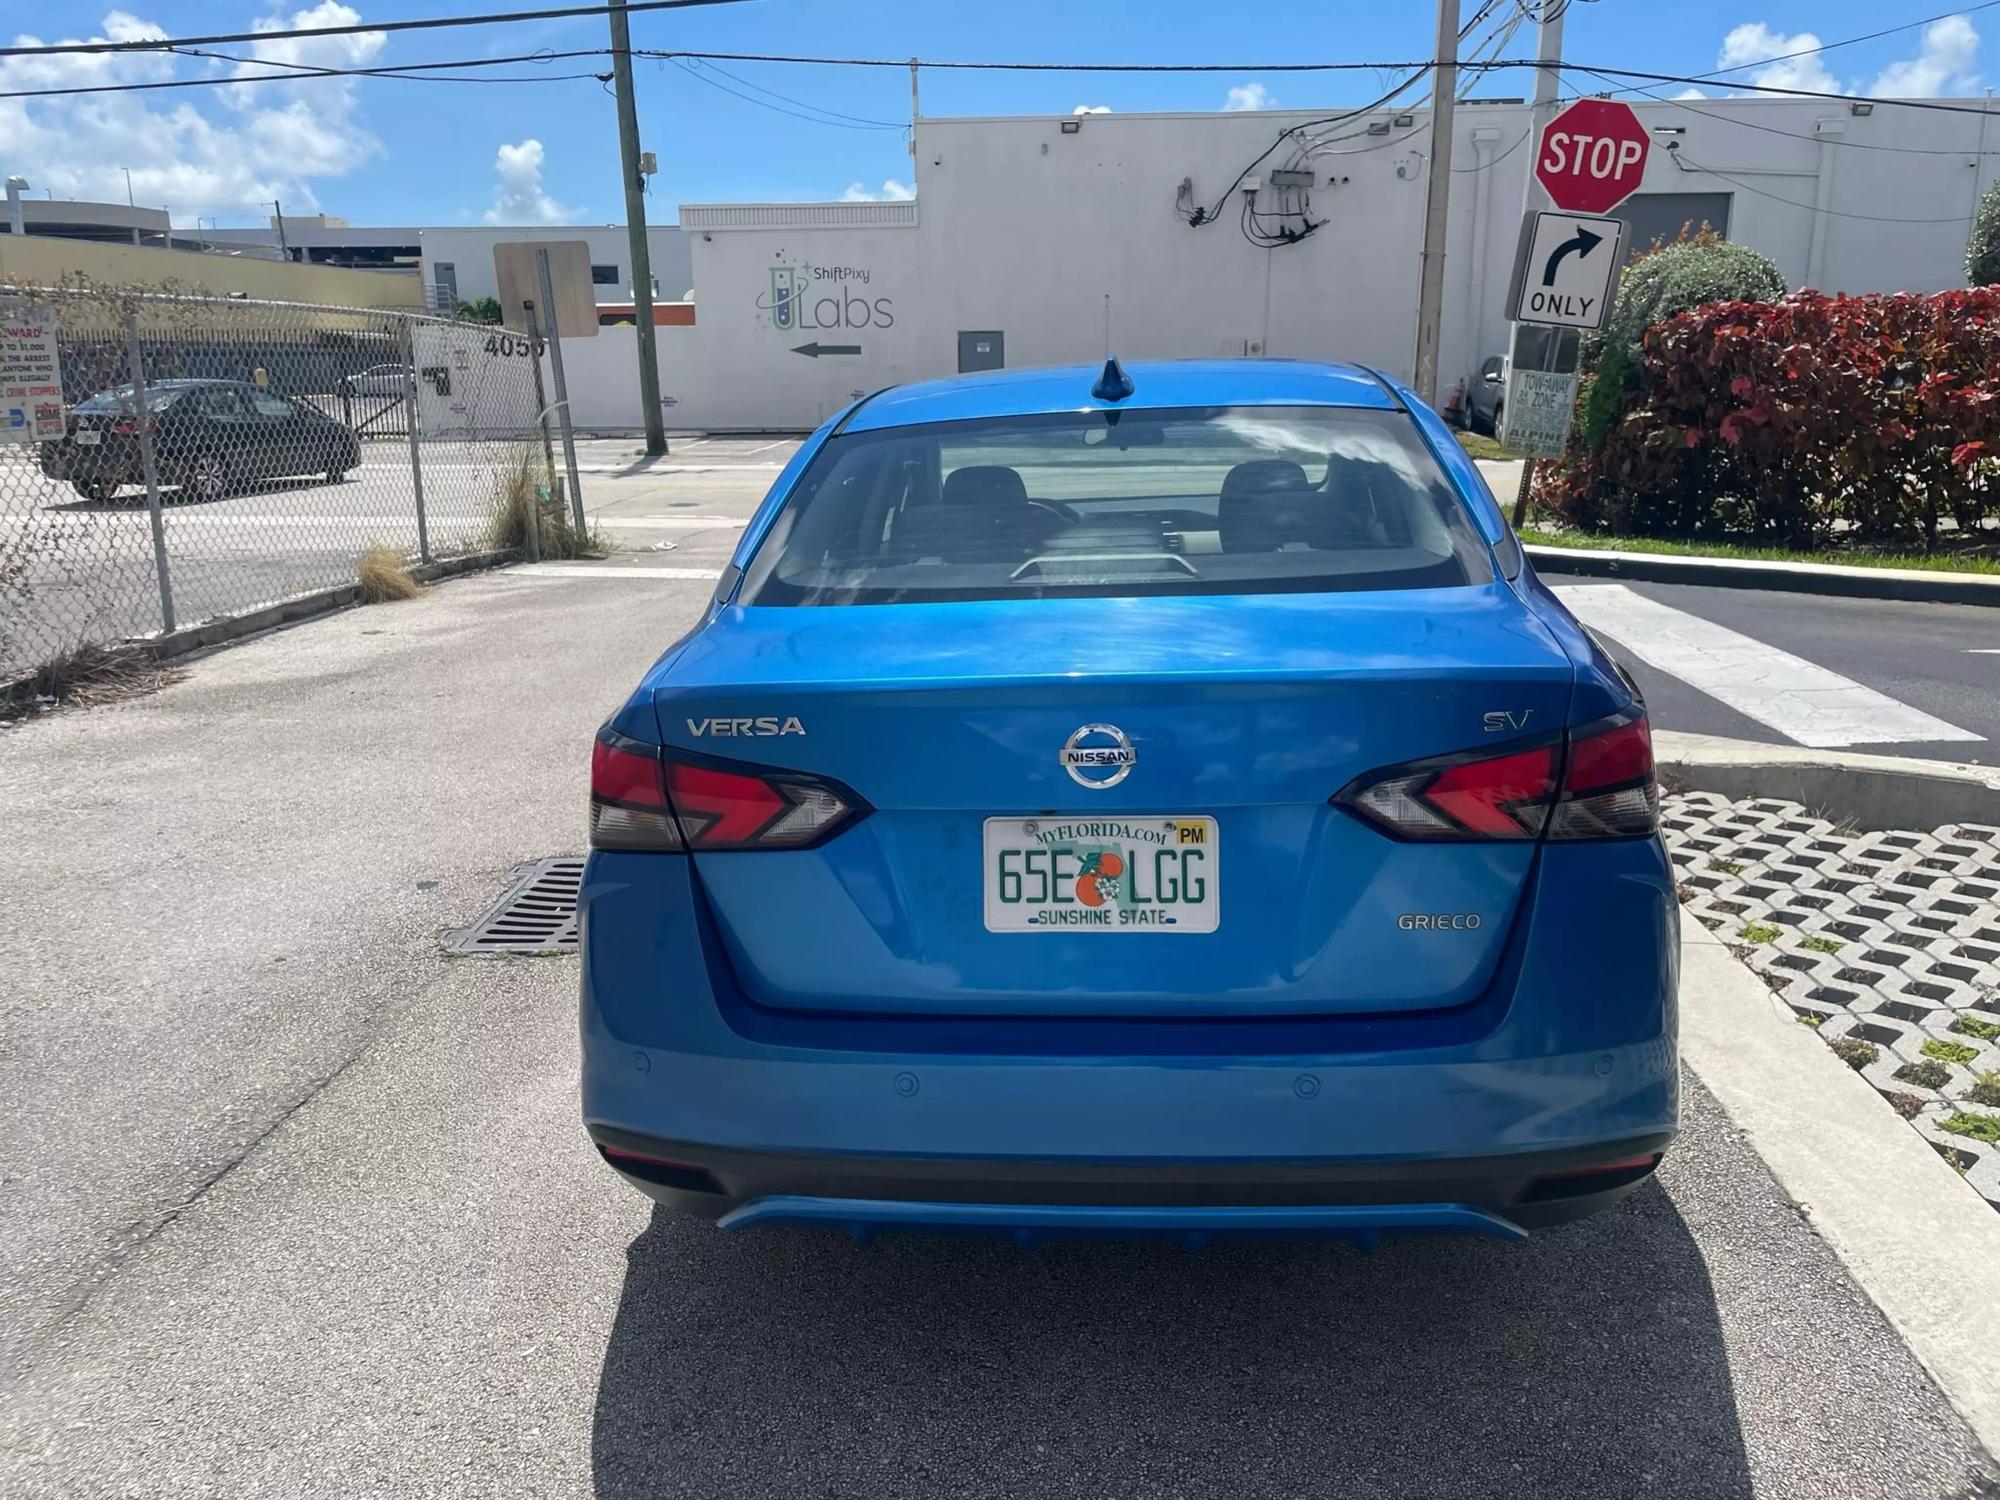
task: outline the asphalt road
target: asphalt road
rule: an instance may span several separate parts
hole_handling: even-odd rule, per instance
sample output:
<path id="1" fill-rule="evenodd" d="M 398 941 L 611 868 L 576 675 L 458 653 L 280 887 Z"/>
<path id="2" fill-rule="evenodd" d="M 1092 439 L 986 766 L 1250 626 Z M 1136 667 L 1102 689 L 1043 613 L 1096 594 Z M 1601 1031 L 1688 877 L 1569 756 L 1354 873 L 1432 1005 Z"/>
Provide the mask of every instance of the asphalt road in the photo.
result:
<path id="1" fill-rule="evenodd" d="M 181 1495 L 1195 1495 L 1944 1497 L 1969 1493 L 1982 1463 L 1970 1437 L 1870 1304 L 1694 1083 L 1687 1132 L 1656 1183 L 1611 1215 L 1515 1246 L 1395 1241 L 1371 1258 L 1344 1246 L 1221 1246 L 1198 1258 L 1158 1245 L 1058 1243 L 1026 1256 L 994 1243 L 778 1231 L 732 1238 L 658 1214 L 593 1160 L 576 1119 L 575 959 L 445 959 L 435 936 L 479 913 L 517 861 L 580 848 L 590 731 L 705 595 L 735 531 L 704 519 L 752 503 L 770 476 L 747 461 L 718 476 L 643 475 L 597 498 L 625 535 L 675 544 L 583 572 L 518 570 L 451 581 L 418 600 L 324 619 L 193 662 L 185 681 L 129 703 L 54 715 L 0 733 L 0 814 L 22 871 L 0 939 L 7 984 L 0 1066 L 0 1491 L 10 1496 Z"/>

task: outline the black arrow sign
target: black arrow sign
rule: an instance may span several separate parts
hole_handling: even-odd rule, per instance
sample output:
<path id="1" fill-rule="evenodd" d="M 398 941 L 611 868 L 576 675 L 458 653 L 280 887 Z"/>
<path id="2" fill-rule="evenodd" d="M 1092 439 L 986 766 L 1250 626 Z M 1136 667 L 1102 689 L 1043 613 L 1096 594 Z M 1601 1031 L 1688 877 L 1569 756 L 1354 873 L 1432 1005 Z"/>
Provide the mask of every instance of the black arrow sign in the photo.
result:
<path id="1" fill-rule="evenodd" d="M 1567 255 L 1574 253 L 1581 259 L 1588 256 L 1603 240 L 1603 236 L 1578 225 L 1574 237 L 1557 246 L 1546 262 L 1541 281 L 1545 287 L 1554 285 L 1558 267 Z"/>
<path id="2" fill-rule="evenodd" d="M 823 355 L 859 355 L 863 351 L 859 345 L 842 345 L 813 343 L 793 347 L 792 352 L 817 359 Z"/>

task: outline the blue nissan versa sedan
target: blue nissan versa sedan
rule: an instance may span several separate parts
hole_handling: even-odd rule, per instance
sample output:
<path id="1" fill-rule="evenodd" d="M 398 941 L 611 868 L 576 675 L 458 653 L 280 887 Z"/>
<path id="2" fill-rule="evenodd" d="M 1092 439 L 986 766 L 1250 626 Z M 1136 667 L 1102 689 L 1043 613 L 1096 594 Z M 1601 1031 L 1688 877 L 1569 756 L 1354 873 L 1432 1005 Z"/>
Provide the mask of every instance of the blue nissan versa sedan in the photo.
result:
<path id="1" fill-rule="evenodd" d="M 1478 474 L 1441 422 L 1406 390 L 1366 368 L 1234 360 L 1011 372 L 895 388 L 854 403 L 805 441 L 752 521 L 699 626 L 668 650 L 596 738 L 582 895 L 582 1096 L 587 1129 L 606 1162 L 647 1195 L 735 1227 L 780 1221 L 1013 1233 L 1297 1231 L 1352 1236 L 1435 1229 L 1507 1237 L 1608 1207 L 1652 1173 L 1676 1129 L 1676 898 L 1661 840 L 1648 721 L 1633 685 L 1535 576 Z"/>

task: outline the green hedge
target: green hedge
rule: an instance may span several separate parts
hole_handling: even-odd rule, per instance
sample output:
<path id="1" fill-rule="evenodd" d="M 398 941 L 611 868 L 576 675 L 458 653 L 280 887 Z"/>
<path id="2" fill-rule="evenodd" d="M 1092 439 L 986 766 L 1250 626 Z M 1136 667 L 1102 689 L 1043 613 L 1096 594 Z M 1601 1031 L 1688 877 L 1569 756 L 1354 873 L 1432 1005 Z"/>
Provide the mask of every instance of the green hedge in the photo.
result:
<path id="1" fill-rule="evenodd" d="M 1698 238 L 1677 242 L 1642 256 L 1627 268 L 1605 330 L 1592 353 L 1600 354 L 1613 341 L 1621 343 L 1636 362 L 1646 330 L 1683 312 L 1715 302 L 1773 302 L 1785 296 L 1788 287 L 1784 276 L 1769 258 L 1749 247 L 1716 239 Z"/>
<path id="2" fill-rule="evenodd" d="M 1969 285 L 1982 286 L 2000 283 L 2000 183 L 1996 183 L 1983 195 L 1969 238 L 1966 257 L 1966 271 Z"/>

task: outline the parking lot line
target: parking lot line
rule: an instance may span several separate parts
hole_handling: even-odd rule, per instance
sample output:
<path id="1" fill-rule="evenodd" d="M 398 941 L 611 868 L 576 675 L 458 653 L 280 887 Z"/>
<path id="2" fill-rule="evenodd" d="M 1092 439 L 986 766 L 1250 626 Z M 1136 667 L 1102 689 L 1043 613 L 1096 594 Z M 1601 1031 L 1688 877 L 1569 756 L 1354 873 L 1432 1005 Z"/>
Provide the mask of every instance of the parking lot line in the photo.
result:
<path id="1" fill-rule="evenodd" d="M 1877 743 L 1980 742 L 1985 737 L 1950 724 L 1776 647 L 1662 604 L 1618 584 L 1562 585 L 1554 590 L 1582 621 L 1610 636 L 1645 661 L 1800 744 L 1818 749 Z"/>
<path id="2" fill-rule="evenodd" d="M 604 563 L 544 563 L 527 565 L 509 571 L 503 576 L 540 579 L 584 577 L 598 579 L 625 578 L 660 579 L 690 579 L 711 580 L 721 577 L 721 568 L 633 566 Z"/>
<path id="3" fill-rule="evenodd" d="M 625 516 L 598 512 L 592 514 L 592 520 L 601 525 L 617 528 L 682 529 L 702 529 L 718 527 L 743 528 L 747 523 L 747 518 L 708 515 L 658 516 Z"/>

